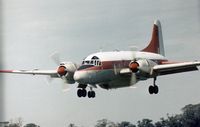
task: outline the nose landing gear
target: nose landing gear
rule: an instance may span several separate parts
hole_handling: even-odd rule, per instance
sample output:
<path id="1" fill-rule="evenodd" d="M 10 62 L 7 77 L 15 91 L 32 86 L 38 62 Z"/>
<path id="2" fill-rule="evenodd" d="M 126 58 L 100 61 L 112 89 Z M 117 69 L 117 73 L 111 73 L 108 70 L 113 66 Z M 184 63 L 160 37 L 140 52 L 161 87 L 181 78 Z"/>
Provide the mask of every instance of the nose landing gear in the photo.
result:
<path id="1" fill-rule="evenodd" d="M 158 94 L 159 90 L 158 86 L 155 84 L 157 78 L 155 76 L 154 78 L 153 85 L 149 86 L 149 93 L 152 94 Z"/>

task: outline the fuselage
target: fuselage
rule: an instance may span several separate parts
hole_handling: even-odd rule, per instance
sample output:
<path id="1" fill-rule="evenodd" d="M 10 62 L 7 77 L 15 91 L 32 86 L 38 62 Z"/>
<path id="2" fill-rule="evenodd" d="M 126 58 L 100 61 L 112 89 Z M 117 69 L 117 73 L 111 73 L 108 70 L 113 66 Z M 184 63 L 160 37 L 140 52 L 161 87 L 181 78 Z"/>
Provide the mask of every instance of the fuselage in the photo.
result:
<path id="1" fill-rule="evenodd" d="M 137 74 L 133 74 L 129 76 L 123 76 L 123 74 L 120 74 L 120 70 L 124 68 L 128 68 L 131 61 L 141 59 L 146 59 L 151 60 L 158 64 L 159 64 L 160 61 L 163 61 L 167 59 L 163 56 L 159 54 L 145 52 L 135 51 L 113 51 L 111 52 L 100 52 L 92 54 L 88 56 L 83 60 L 82 64 L 77 70 L 74 75 L 74 79 L 80 84 L 84 84 L 97 85 L 97 84 L 103 88 L 108 89 L 114 88 L 125 87 L 136 84 L 139 80 L 144 80 L 148 78 L 149 77 L 138 77 Z M 133 79 L 132 76 L 136 76 Z"/>

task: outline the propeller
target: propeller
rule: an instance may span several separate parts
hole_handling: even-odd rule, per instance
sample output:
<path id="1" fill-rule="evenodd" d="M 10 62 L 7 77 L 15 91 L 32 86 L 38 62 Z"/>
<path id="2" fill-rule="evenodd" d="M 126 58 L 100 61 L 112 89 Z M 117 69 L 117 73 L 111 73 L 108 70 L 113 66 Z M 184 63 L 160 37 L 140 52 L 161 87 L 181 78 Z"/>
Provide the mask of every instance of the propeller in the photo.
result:
<path id="1" fill-rule="evenodd" d="M 62 87 L 62 91 L 65 92 L 69 91 L 70 89 L 66 79 L 65 76 L 67 72 L 66 67 L 64 66 L 60 66 L 61 61 L 60 60 L 60 54 L 56 51 L 50 55 L 50 57 L 55 64 L 59 66 L 57 69 L 57 72 L 60 77 L 63 81 Z M 48 79 L 47 80 L 51 82 L 52 80 L 52 78 L 51 77 L 47 77 Z"/>

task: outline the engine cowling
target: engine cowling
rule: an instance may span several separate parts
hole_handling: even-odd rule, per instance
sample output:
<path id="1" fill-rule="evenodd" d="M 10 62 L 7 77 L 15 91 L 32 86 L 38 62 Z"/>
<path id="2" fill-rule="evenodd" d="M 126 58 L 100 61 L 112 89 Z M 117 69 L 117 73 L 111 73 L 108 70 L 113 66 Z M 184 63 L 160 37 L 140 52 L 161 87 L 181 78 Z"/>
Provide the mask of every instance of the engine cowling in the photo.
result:
<path id="1" fill-rule="evenodd" d="M 141 72 L 150 74 L 151 70 L 152 67 L 156 65 L 156 63 L 154 61 L 145 59 L 139 59 L 141 60 L 133 61 L 129 64 L 129 66 L 130 70 L 135 73 L 139 71 Z"/>
<path id="2" fill-rule="evenodd" d="M 75 71 L 77 70 L 77 65 L 75 63 L 69 62 L 65 62 L 61 63 L 59 67 L 57 69 L 58 76 L 63 78 L 64 77 L 65 78 L 67 83 L 70 84 L 76 83 L 75 82 L 73 76 Z"/>

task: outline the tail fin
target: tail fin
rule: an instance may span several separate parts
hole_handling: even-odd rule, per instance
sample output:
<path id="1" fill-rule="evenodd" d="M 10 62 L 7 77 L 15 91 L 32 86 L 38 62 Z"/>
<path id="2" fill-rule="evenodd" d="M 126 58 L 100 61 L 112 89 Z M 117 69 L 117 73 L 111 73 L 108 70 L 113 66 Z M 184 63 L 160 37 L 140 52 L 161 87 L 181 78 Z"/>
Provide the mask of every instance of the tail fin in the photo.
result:
<path id="1" fill-rule="evenodd" d="M 151 40 L 148 46 L 141 51 L 148 52 L 150 52 L 160 54 L 164 56 L 165 56 L 164 46 L 163 42 L 162 31 L 161 24 L 159 20 L 155 20 L 154 23 L 153 29 L 152 36 Z"/>

